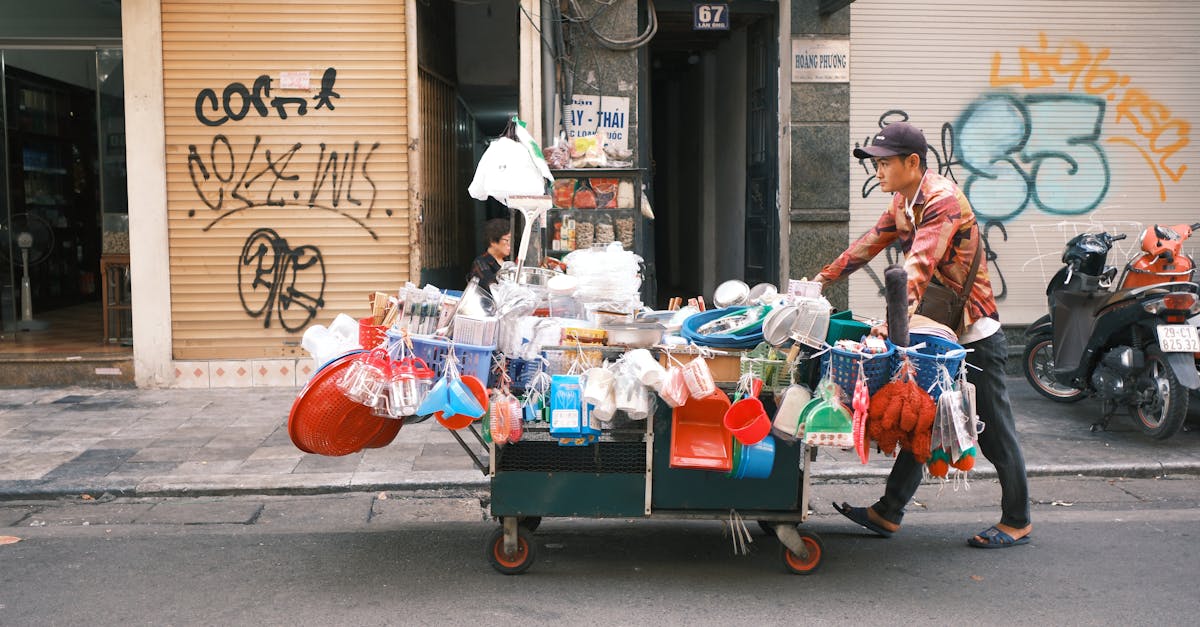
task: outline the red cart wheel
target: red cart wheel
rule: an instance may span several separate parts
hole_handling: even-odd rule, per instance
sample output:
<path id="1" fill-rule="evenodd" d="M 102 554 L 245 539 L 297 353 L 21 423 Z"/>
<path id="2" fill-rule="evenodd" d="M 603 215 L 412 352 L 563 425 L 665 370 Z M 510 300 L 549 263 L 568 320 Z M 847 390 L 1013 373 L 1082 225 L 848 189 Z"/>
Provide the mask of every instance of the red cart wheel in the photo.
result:
<path id="1" fill-rule="evenodd" d="M 786 545 L 780 544 L 782 561 L 786 569 L 793 574 L 807 575 L 816 571 L 820 565 L 823 551 L 823 543 L 816 534 L 805 531 L 798 531 L 807 553 L 807 558 L 802 558 L 790 550 Z"/>
<path id="2" fill-rule="evenodd" d="M 517 549 L 513 555 L 507 556 L 504 550 L 504 535 L 503 528 L 498 528 L 490 535 L 485 547 L 488 560 L 492 567 L 502 574 L 513 575 L 524 573 L 532 564 L 535 556 L 534 543 L 529 536 L 530 532 L 518 525 L 517 534 Z"/>

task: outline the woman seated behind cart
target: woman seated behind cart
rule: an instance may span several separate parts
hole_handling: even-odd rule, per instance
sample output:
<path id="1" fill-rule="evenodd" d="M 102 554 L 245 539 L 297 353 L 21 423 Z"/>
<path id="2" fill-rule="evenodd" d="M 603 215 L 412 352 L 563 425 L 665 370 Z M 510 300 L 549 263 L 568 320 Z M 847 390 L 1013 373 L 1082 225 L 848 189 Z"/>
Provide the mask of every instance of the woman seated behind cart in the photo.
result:
<path id="1" fill-rule="evenodd" d="M 478 278 L 480 287 L 490 292 L 491 286 L 495 284 L 497 279 L 497 274 L 511 252 L 511 241 L 510 224 L 508 220 L 501 218 L 495 218 L 485 222 L 483 226 L 483 233 L 488 246 L 484 253 L 474 260 L 467 276 L 467 282 L 472 278 Z"/>

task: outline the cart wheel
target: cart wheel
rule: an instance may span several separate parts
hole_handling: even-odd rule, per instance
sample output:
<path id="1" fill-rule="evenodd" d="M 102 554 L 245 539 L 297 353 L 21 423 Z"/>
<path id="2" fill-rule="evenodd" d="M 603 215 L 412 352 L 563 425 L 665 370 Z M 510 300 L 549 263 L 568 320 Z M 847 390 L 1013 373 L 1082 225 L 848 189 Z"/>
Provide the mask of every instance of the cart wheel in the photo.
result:
<path id="1" fill-rule="evenodd" d="M 773 537 L 776 535 L 775 530 L 771 522 L 762 520 L 758 520 L 757 523 L 761 530 L 768 536 Z"/>
<path id="2" fill-rule="evenodd" d="M 534 543 L 529 536 L 529 532 L 523 527 L 517 526 L 517 550 L 510 558 L 504 554 L 504 535 L 503 528 L 496 529 L 489 537 L 485 548 L 488 561 L 498 572 L 508 575 L 514 575 L 523 573 L 532 565 L 535 555 Z"/>
<path id="3" fill-rule="evenodd" d="M 798 530 L 808 554 L 806 558 L 802 558 L 790 550 L 786 545 L 780 544 L 782 561 L 786 569 L 793 574 L 807 575 L 816 571 L 820 565 L 823 549 L 822 540 L 815 534 L 810 532 Z"/>
<path id="4" fill-rule="evenodd" d="M 531 533 L 536 531 L 542 522 L 542 517 L 538 516 L 531 516 L 527 517 L 520 517 L 518 520 L 518 524 L 523 527 Z"/>

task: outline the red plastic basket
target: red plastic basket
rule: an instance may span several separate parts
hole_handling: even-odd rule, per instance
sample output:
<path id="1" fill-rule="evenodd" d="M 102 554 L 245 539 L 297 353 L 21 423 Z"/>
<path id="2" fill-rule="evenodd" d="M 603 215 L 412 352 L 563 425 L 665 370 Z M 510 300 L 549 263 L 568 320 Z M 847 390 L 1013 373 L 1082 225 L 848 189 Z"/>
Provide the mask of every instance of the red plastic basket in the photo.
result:
<path id="1" fill-rule="evenodd" d="M 389 327 L 386 325 L 376 325 L 372 324 L 373 317 L 367 317 L 359 320 L 359 342 L 361 347 L 367 350 L 371 350 L 385 343 L 387 339 L 386 333 Z"/>
<path id="2" fill-rule="evenodd" d="M 344 456 L 361 450 L 374 442 L 381 431 L 388 427 L 392 420 L 372 415 L 370 408 L 347 399 L 337 386 L 337 382 L 354 359 L 367 353 L 342 356 L 319 370 L 302 390 L 293 404 L 288 418 L 288 432 L 294 444 L 302 451 L 329 456 Z"/>
<path id="3" fill-rule="evenodd" d="M 365 448 L 381 448 L 386 446 L 392 442 L 397 436 L 404 422 L 403 418 L 398 419 L 385 419 L 385 424 L 375 436 L 365 446 Z"/>

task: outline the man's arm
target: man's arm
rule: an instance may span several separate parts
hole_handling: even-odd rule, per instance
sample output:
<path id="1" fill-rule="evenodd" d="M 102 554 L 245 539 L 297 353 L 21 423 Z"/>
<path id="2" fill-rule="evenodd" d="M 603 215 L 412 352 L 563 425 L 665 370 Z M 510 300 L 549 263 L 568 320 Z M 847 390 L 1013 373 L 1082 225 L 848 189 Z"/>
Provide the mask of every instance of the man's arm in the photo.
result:
<path id="1" fill-rule="evenodd" d="M 819 282 L 826 284 L 834 282 L 855 271 L 867 263 L 896 239 L 898 235 L 893 211 L 890 205 L 870 230 L 853 243 L 831 263 L 823 268 L 815 279 Z"/>
<path id="2" fill-rule="evenodd" d="M 908 295 L 910 310 L 921 299 L 933 276 L 938 264 L 944 257 L 961 225 L 962 217 L 961 209 L 954 195 L 947 195 L 926 205 L 922 214 L 920 223 L 916 226 L 912 245 L 904 264 L 908 277 Z"/>

